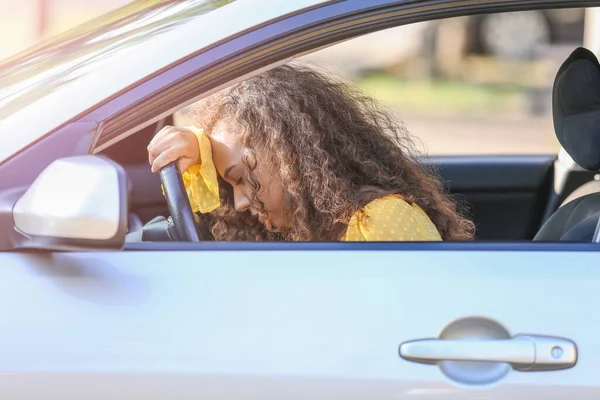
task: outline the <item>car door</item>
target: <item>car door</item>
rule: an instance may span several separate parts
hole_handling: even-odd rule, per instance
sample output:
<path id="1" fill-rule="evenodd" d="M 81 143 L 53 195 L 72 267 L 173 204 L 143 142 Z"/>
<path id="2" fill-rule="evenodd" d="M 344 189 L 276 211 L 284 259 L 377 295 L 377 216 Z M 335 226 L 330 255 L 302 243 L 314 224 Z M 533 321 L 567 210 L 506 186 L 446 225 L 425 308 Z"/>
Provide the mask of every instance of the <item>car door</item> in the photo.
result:
<path id="1" fill-rule="evenodd" d="M 600 396 L 600 387 L 596 378 L 600 347 L 594 335 L 600 319 L 588 306 L 598 301 L 599 272 L 593 266 L 597 258 L 596 245 L 564 245 L 554 248 L 540 244 L 503 246 L 456 244 L 301 244 L 253 246 L 241 244 L 166 244 L 132 245 L 129 251 L 91 253 L 0 253 L 0 303 L 0 392 L 4 398 L 55 398 L 70 399 L 141 398 L 332 399 L 488 398 L 493 399 L 591 399 Z"/>
<path id="2" fill-rule="evenodd" d="M 475 398 L 480 397 L 509 399 L 598 398 L 597 367 L 600 349 L 594 335 L 599 320 L 583 307 L 597 300 L 596 246 L 568 244 L 480 244 L 460 243 L 422 244 L 172 244 L 145 244 L 127 246 L 124 251 L 82 252 L 4 252 L 0 254 L 0 391 L 5 398 L 243 398 Z M 265 51 L 250 38 L 262 44 L 278 34 L 326 21 L 352 22 L 359 17 L 337 18 L 341 12 L 363 16 L 365 1 L 334 2 L 285 18 L 223 43 L 151 78 L 82 117 L 83 122 L 101 121 L 101 133 L 85 131 L 88 141 L 105 148 L 149 118 L 158 118 L 181 101 L 181 92 L 190 99 L 233 77 L 317 45 L 304 37 L 272 45 L 289 52 Z M 77 142 L 84 136 L 77 126 L 60 131 L 70 146 L 48 146 L 44 138 L 2 166 L 2 178 L 22 169 L 30 177 L 58 153 L 86 152 L 90 144 Z M 390 12 L 422 20 L 425 14 L 440 17 L 442 7 L 450 14 L 480 11 L 482 2 L 371 2 L 373 10 L 393 22 Z M 215 54 L 255 55 L 248 48 L 270 55 L 255 64 L 240 62 L 208 83 L 191 84 L 194 73 L 205 77 Z M 26 163 L 34 148 L 47 156 L 36 165 Z M 507 7 L 505 2 L 490 1 L 496 10 Z M 368 29 L 366 17 L 357 28 Z M 331 32 L 343 31 L 332 22 Z"/>

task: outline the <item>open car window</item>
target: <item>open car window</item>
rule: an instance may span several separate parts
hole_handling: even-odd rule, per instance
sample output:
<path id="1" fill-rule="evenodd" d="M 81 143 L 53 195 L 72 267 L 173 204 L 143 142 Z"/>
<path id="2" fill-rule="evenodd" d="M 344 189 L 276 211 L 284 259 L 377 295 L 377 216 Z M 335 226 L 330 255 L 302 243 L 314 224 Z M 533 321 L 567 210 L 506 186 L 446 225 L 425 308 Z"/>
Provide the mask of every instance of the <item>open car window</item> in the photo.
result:
<path id="1" fill-rule="evenodd" d="M 389 29 L 343 42 L 302 57 L 298 60 L 338 74 L 344 80 L 382 103 L 414 136 L 424 164 L 438 173 L 449 191 L 476 226 L 475 241 L 523 242 L 533 240 L 553 212 L 583 183 L 593 180 L 594 172 L 568 169 L 565 173 L 556 162 L 560 146 L 553 129 L 552 112 L 552 87 L 557 70 L 573 50 L 583 44 L 585 13 L 583 8 L 480 15 L 413 24 Z M 182 127 L 194 124 L 187 106 L 159 123 L 145 128 L 143 137 L 136 134 L 122 142 L 121 149 L 131 148 L 133 137 L 138 139 L 137 162 L 127 166 L 137 178 L 132 184 L 133 212 L 144 225 L 156 215 L 168 215 L 157 177 L 147 172 L 145 146 L 163 123 Z M 515 39 L 523 29 L 530 33 L 528 41 Z M 557 190 L 556 178 L 568 175 L 564 185 Z M 494 37 L 499 28 L 504 32 L 500 39 Z M 143 175 L 151 184 L 137 182 Z M 134 157 L 124 150 L 125 160 Z"/>

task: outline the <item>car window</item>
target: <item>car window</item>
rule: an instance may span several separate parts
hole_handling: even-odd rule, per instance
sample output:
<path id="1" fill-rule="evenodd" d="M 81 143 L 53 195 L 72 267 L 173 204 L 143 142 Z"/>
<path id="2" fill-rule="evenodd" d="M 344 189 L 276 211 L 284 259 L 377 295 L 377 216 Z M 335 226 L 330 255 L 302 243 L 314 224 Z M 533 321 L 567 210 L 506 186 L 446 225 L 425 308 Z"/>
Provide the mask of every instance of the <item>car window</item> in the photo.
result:
<path id="1" fill-rule="evenodd" d="M 563 9 L 469 16 L 401 26 L 350 40 L 305 56 L 301 60 L 332 70 L 387 105 L 394 113 L 423 144 L 423 149 L 430 155 L 524 154 L 557 154 L 559 146 L 554 134 L 551 115 L 551 94 L 554 77 L 559 66 L 575 48 L 583 44 L 585 9 Z"/>
<path id="2" fill-rule="evenodd" d="M 438 172 L 447 192 L 456 199 L 461 215 L 475 225 L 474 239 L 486 241 L 532 241 L 546 220 L 556 209 L 564 193 L 557 193 L 556 199 L 549 195 L 553 183 L 554 163 L 560 147 L 554 133 L 551 102 L 552 86 L 558 68 L 575 48 L 583 45 L 585 10 L 571 9 L 482 15 L 406 25 L 349 40 L 301 57 L 299 61 L 311 63 L 340 75 L 347 81 L 386 105 L 422 143 L 422 152 L 432 156 L 457 155 L 528 155 L 521 157 L 482 157 L 434 158 L 425 163 Z M 173 125 L 181 127 L 195 124 L 186 107 L 173 115 Z M 164 199 L 158 195 L 151 209 Z M 144 207 L 148 207 L 149 196 L 144 196 Z"/>

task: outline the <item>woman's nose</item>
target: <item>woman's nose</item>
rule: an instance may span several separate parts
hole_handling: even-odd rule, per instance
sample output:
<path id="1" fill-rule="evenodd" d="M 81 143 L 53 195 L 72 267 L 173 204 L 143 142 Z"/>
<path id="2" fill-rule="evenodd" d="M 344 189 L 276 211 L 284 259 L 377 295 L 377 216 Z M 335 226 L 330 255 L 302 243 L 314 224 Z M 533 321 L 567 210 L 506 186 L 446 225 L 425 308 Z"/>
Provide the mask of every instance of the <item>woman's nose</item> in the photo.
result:
<path id="1" fill-rule="evenodd" d="M 242 212 L 247 211 L 251 204 L 249 197 L 244 194 L 241 190 L 234 190 L 234 206 L 236 211 L 238 212 Z"/>

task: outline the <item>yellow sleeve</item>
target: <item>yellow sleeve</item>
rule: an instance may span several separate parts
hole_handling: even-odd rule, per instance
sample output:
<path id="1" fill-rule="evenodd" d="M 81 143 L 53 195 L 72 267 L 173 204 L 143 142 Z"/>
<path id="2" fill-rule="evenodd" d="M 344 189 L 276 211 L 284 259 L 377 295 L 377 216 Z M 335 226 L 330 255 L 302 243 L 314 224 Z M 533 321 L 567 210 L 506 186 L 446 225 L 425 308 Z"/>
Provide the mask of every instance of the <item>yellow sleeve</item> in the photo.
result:
<path id="1" fill-rule="evenodd" d="M 347 231 L 342 240 L 347 241 L 442 241 L 441 237 L 437 229 L 424 211 L 416 205 L 412 205 L 403 200 L 400 195 L 389 195 L 372 201 L 354 215 L 350 220 Z"/>
<path id="2" fill-rule="evenodd" d="M 212 151 L 210 142 L 208 138 L 201 129 L 192 126 L 186 128 L 192 130 L 196 136 L 200 150 L 201 164 L 197 164 L 191 167 L 182 174 L 183 180 L 193 212 L 209 213 L 220 206 L 220 200 L 216 168 L 215 168 L 212 157 Z"/>

